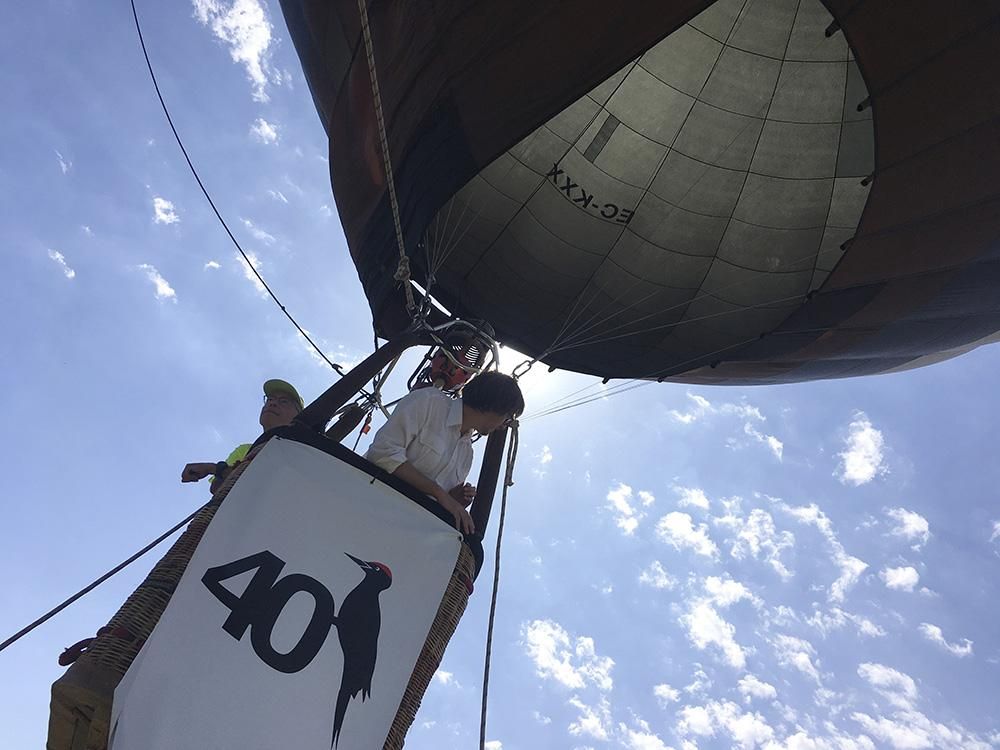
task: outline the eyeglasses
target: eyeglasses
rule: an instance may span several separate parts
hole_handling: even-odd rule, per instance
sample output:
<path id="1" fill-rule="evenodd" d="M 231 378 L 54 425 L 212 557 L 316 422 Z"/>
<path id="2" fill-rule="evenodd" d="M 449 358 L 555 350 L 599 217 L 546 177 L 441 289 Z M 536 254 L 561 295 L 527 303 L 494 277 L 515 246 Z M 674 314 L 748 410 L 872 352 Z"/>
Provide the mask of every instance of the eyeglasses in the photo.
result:
<path id="1" fill-rule="evenodd" d="M 289 396 L 281 395 L 265 395 L 264 400 L 264 405 L 271 403 L 275 404 L 281 407 L 293 406 L 298 407 L 298 402 Z"/>

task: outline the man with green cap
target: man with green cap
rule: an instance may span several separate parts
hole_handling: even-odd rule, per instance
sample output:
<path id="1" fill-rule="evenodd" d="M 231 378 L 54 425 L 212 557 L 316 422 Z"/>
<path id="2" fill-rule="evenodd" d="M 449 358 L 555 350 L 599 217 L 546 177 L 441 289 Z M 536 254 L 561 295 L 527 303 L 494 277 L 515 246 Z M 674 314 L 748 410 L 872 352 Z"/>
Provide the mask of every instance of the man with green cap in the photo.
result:
<path id="1" fill-rule="evenodd" d="M 263 383 L 264 403 L 260 413 L 259 422 L 264 431 L 281 426 L 289 425 L 304 407 L 303 400 L 294 387 L 288 382 L 278 379 L 271 379 Z M 225 460 L 215 463 L 204 462 L 187 464 L 182 471 L 181 482 L 196 482 L 207 476 L 214 475 L 211 488 L 213 492 L 218 488 L 228 471 L 246 456 L 252 444 L 247 442 L 236 447 Z"/>

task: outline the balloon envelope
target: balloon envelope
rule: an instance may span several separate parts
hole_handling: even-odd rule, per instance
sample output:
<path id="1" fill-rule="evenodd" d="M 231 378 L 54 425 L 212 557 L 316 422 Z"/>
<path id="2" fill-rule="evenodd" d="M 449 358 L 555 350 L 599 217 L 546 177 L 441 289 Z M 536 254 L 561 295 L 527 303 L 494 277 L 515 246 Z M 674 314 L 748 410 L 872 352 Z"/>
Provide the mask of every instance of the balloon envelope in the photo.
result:
<path id="1" fill-rule="evenodd" d="M 681 0 L 630 4 L 619 10 L 598 2 L 440 0 L 432 4 L 371 0 L 368 12 L 401 226 L 415 278 L 458 315 L 491 321 L 501 341 L 557 367 L 608 377 L 637 377 L 713 383 L 772 383 L 869 374 L 928 364 L 993 340 L 1000 329 L 1000 187 L 1000 82 L 994 72 L 1000 34 L 992 3 L 919 0 L 904 5 L 850 0 Z M 395 273 L 398 252 L 358 6 L 354 1 L 282 0 L 283 11 L 330 142 L 331 178 L 347 240 L 380 333 L 390 337 L 408 323 Z"/>

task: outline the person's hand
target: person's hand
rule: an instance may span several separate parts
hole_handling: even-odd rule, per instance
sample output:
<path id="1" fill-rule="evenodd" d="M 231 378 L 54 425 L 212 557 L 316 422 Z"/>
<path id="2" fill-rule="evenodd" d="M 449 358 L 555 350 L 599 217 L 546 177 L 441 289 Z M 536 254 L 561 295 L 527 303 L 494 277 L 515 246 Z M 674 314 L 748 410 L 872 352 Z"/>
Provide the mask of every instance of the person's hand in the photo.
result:
<path id="1" fill-rule="evenodd" d="M 212 463 L 189 463 L 184 467 L 181 477 L 181 482 L 195 482 L 200 480 L 207 476 L 215 473 L 216 469 L 216 464 Z"/>
<path id="2" fill-rule="evenodd" d="M 466 482 L 464 485 L 459 485 L 453 488 L 449 492 L 450 496 L 467 509 L 474 499 L 476 494 L 476 487 Z"/>
<path id="3" fill-rule="evenodd" d="M 466 534 L 473 534 L 475 530 L 474 522 L 465 507 L 449 493 L 442 490 L 434 495 L 438 503 L 450 513 L 451 513 L 455 520 L 455 528 Z"/>

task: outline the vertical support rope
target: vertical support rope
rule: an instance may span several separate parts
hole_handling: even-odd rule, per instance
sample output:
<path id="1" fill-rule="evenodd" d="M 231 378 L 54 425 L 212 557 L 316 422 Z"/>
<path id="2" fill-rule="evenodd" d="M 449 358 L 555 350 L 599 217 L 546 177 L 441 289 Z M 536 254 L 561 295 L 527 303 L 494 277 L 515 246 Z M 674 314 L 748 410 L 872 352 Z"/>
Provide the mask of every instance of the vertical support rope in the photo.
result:
<path id="1" fill-rule="evenodd" d="M 389 147 L 386 132 L 371 35 L 366 0 L 358 0 L 358 4 L 370 77 L 374 108 L 376 116 L 381 148 L 385 171 L 399 254 L 399 262 L 394 278 L 402 282 L 406 300 L 407 309 L 412 315 L 415 310 L 415 306 L 412 289 L 409 282 L 410 276 L 409 258 L 406 254 L 395 187 Z"/>
<path id="2" fill-rule="evenodd" d="M 508 450 L 503 491 L 501 501 L 501 509 L 498 525 L 493 584 L 486 645 L 482 697 L 480 735 L 480 750 L 485 750 L 489 677 L 492 651 L 492 645 L 499 581 L 502 539 L 506 513 L 508 488 L 513 485 L 513 470 L 516 459 L 518 444 L 518 423 L 515 419 L 511 427 L 511 440 Z"/>

